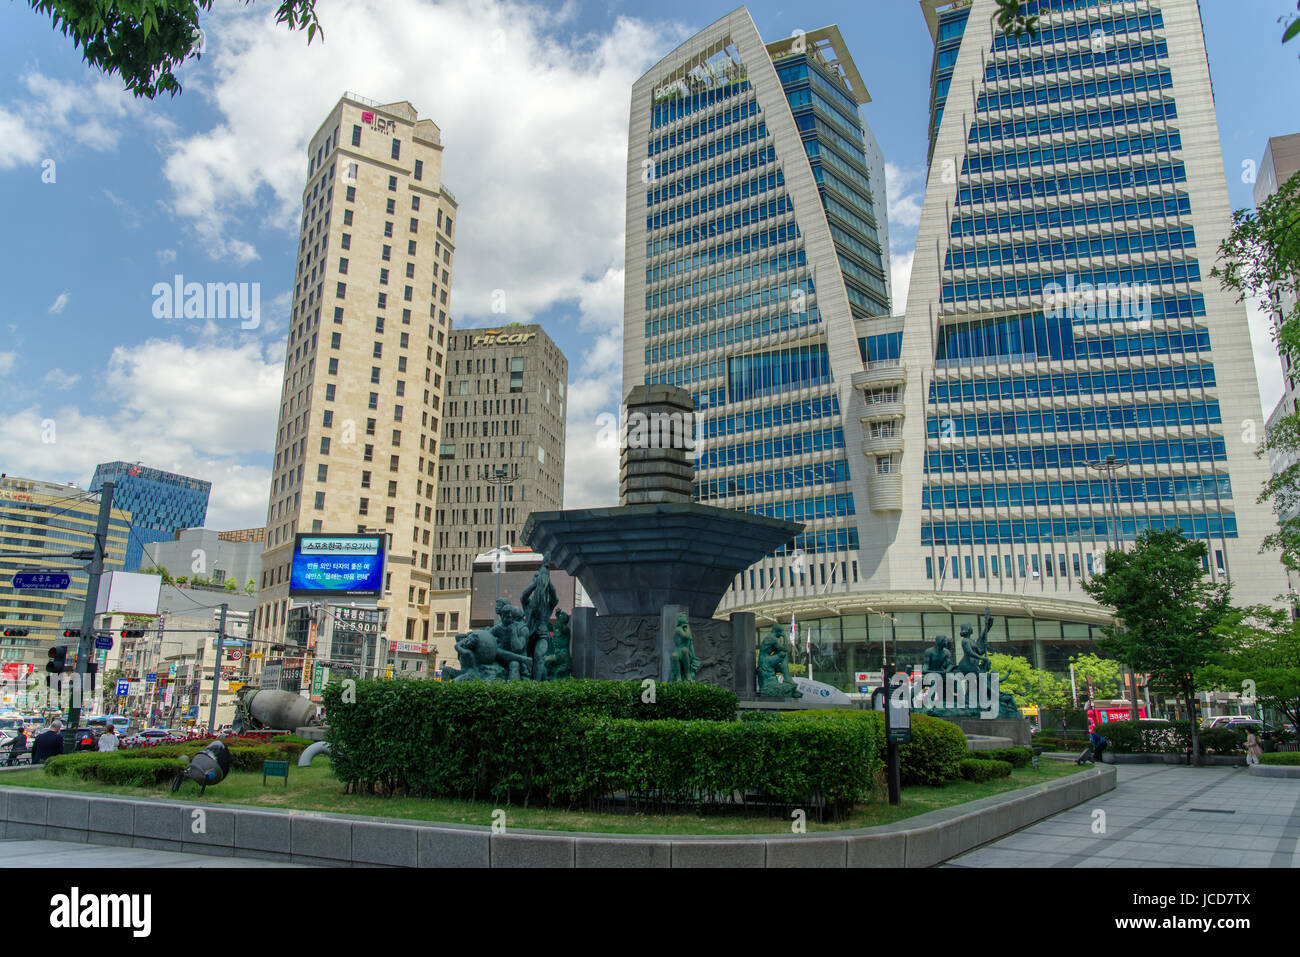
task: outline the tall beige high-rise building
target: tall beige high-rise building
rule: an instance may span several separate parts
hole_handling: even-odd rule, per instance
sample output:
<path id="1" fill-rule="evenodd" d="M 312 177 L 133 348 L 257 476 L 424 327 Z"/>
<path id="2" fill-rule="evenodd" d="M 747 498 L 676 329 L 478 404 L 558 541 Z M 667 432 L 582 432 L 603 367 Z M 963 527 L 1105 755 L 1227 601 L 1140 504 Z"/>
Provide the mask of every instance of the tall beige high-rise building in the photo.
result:
<path id="1" fill-rule="evenodd" d="M 569 361 L 540 325 L 513 324 L 489 329 L 457 330 L 452 333 L 447 368 L 448 385 L 439 454 L 432 613 L 434 644 L 429 651 L 455 664 L 454 635 L 469 629 L 469 601 L 474 558 L 498 545 L 517 546 L 519 533 L 531 512 L 563 509 L 565 457 L 565 411 Z"/>
<path id="2" fill-rule="evenodd" d="M 258 638 L 283 642 L 290 610 L 289 577 L 296 532 L 354 533 L 381 529 L 389 534 L 387 580 L 380 607 L 388 612 L 387 638 L 391 641 L 427 642 L 432 568 L 437 451 L 440 430 L 457 201 L 442 183 L 442 147 L 439 128 L 404 101 L 383 105 L 346 92 L 309 142 L 300 241 L 267 522 L 267 535 L 254 628 Z"/>

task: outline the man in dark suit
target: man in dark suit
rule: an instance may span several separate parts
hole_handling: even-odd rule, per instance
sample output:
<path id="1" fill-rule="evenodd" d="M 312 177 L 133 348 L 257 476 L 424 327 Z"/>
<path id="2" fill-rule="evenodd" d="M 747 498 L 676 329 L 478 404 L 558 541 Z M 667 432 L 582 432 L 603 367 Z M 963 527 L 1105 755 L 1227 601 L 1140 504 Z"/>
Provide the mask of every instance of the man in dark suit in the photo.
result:
<path id="1" fill-rule="evenodd" d="M 31 763 L 35 765 L 43 763 L 49 757 L 61 755 L 64 747 L 61 721 L 55 721 L 49 729 L 37 735 L 33 741 Z"/>

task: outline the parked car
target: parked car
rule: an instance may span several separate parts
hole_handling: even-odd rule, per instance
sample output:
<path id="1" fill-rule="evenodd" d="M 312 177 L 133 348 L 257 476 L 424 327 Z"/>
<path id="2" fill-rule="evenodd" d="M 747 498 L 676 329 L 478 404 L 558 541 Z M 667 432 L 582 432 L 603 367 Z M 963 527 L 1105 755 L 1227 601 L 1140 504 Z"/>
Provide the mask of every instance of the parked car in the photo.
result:
<path id="1" fill-rule="evenodd" d="M 150 728 L 126 737 L 121 741 L 121 745 L 128 747 L 136 747 L 147 744 L 167 743 L 178 739 L 169 730 L 162 728 Z"/>
<path id="2" fill-rule="evenodd" d="M 103 733 L 101 729 L 96 729 L 88 727 L 81 727 L 76 730 L 74 741 L 74 750 L 79 752 L 82 751 L 93 751 L 97 749 L 99 736 Z"/>

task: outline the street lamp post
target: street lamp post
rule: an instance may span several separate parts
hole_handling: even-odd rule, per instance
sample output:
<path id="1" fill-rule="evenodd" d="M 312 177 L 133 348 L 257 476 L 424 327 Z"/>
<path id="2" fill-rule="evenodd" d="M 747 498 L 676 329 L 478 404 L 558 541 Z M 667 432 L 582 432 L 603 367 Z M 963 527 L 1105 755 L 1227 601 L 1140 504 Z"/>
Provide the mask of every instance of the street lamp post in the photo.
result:
<path id="1" fill-rule="evenodd" d="M 486 481 L 496 487 L 497 509 L 497 528 L 494 563 L 495 598 L 500 599 L 500 580 L 502 560 L 500 550 L 503 546 L 502 539 L 502 524 L 504 488 L 518 479 L 520 470 L 516 464 L 513 469 L 502 466 L 497 467 Z"/>

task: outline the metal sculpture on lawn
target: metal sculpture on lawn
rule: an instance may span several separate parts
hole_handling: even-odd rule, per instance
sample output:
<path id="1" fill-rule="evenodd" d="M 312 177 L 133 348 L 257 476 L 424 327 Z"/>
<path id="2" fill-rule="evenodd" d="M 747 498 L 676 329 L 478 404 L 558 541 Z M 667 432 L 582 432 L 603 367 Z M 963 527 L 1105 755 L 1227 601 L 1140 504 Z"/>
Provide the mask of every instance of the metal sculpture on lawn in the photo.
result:
<path id="1" fill-rule="evenodd" d="M 785 630 L 780 624 L 775 624 L 761 643 L 758 657 L 757 674 L 758 694 L 767 697 L 779 697 L 802 698 L 802 693 L 795 684 L 789 670 L 788 663 L 789 655 Z"/>

